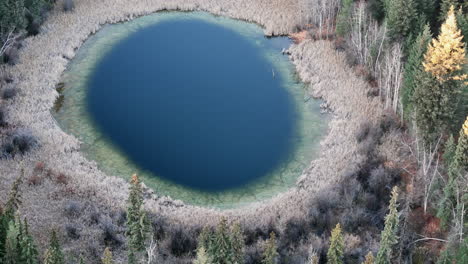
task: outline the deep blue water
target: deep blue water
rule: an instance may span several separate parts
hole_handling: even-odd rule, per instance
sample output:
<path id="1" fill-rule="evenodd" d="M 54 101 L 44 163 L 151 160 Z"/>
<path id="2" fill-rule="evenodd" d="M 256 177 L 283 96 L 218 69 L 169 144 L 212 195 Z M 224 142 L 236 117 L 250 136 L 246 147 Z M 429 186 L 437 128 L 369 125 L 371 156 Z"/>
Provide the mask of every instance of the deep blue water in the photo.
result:
<path id="1" fill-rule="evenodd" d="M 104 135 L 143 169 L 163 178 L 188 187 L 206 191 L 221 191 L 245 185 L 273 171 L 289 158 L 294 149 L 297 117 L 293 99 L 284 87 L 280 74 L 273 74 L 274 65 L 262 56 L 261 48 L 234 31 L 211 23 L 192 19 L 162 22 L 142 29 L 117 44 L 98 64 L 89 81 L 87 98 L 88 110 L 96 125 Z"/>

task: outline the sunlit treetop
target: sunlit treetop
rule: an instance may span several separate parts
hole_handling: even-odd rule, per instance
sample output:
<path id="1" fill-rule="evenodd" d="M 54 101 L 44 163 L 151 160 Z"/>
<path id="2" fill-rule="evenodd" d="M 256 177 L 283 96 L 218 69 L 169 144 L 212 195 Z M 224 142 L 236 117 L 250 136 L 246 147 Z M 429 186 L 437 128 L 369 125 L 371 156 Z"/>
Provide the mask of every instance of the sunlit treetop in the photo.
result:
<path id="1" fill-rule="evenodd" d="M 425 71 L 431 73 L 440 83 L 449 80 L 468 81 L 468 74 L 460 74 L 460 72 L 463 68 L 463 66 L 466 62 L 465 55 L 465 49 L 463 41 L 462 42 L 463 37 L 459 28 L 458 30 L 456 18 L 453 5 L 449 11 L 446 19 L 441 28 L 440 34 L 437 39 L 435 37 L 429 46 L 423 63 Z"/>

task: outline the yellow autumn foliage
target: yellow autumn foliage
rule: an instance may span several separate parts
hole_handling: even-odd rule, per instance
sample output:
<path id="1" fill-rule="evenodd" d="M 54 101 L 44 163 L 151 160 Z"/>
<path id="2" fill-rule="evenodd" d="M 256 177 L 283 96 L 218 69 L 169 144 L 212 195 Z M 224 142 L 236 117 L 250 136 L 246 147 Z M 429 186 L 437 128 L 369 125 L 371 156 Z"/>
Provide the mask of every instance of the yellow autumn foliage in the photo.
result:
<path id="1" fill-rule="evenodd" d="M 461 70 L 466 61 L 464 44 L 462 40 L 463 36 L 458 28 L 455 13 L 452 5 L 447 16 L 447 18 L 441 27 L 441 31 L 437 39 L 435 37 L 429 46 L 424 58 L 425 60 L 423 64 L 425 71 L 431 73 L 440 83 L 449 80 L 456 80 L 463 81 L 468 80 L 468 74 L 451 75 Z"/>

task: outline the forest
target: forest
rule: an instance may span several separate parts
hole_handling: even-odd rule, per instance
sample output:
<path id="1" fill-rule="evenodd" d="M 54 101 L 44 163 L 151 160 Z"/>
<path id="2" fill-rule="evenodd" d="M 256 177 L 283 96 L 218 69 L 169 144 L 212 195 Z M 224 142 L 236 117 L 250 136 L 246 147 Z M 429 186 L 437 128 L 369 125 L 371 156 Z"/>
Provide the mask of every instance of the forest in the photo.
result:
<path id="1" fill-rule="evenodd" d="M 401 263 L 468 263 L 468 2 L 459 0 L 243 0 L 235 4 L 227 0 L 134 1 L 124 0 L 95 2 L 87 0 L 0 0 L 0 264 L 157 263 L 235 264 L 246 263 L 278 264 L 283 263 L 333 264 L 348 263 L 380 264 Z M 333 116 L 327 137 L 323 141 L 322 155 L 299 178 L 294 190 L 261 205 L 225 211 L 194 207 L 160 196 L 144 184 L 136 173 L 127 181 L 107 177 L 78 154 L 79 142 L 58 131 L 49 112 L 59 96 L 58 78 L 80 45 L 104 24 L 123 22 L 162 10 L 203 11 L 261 24 L 267 36 L 288 35 L 295 42 L 286 52 L 311 96 L 322 100 Z"/>

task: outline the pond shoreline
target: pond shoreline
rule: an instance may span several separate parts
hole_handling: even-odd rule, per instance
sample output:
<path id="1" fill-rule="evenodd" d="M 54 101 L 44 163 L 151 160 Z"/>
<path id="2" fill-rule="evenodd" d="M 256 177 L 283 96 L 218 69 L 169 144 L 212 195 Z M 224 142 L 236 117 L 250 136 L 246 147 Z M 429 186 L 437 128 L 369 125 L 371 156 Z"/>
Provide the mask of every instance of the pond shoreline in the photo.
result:
<path id="1" fill-rule="evenodd" d="M 168 3 L 164 1 L 146 1 L 104 0 L 98 3 L 90 0 L 77 1 L 75 12 L 63 13 L 59 4 L 45 23 L 39 35 L 26 39 L 20 54 L 20 63 L 4 69 L 14 80 L 21 93 L 13 101 L 8 103 L 8 122 L 13 126 L 29 131 L 38 139 L 40 146 L 28 155 L 10 160 L 0 160 L 1 173 L 0 192 L 2 199 L 15 178 L 20 174 L 21 168 L 26 168 L 26 175 L 31 174 L 37 162 L 42 162 L 55 171 L 66 174 L 74 191 L 60 199 L 53 199 L 49 194 L 57 188 L 51 185 L 31 186 L 42 193 L 34 195 L 24 191 L 24 210 L 36 234 L 51 229 L 51 223 L 60 224 L 64 204 L 70 199 L 93 203 L 102 210 L 112 210 L 124 207 L 128 191 L 128 183 L 120 178 L 106 175 L 98 169 L 95 162 L 86 160 L 80 152 L 80 141 L 62 131 L 57 125 L 50 112 L 58 93 L 55 89 L 60 77 L 77 50 L 89 36 L 95 33 L 105 24 L 122 22 L 159 11 L 175 10 L 182 11 L 205 11 L 214 14 L 257 23 L 264 27 L 266 35 L 286 35 L 294 32 L 296 25 L 304 24 L 308 19 L 301 10 L 306 7 L 280 0 L 268 1 L 264 0 L 220 1 L 175 1 Z M 307 208 L 317 193 L 341 181 L 347 170 L 351 169 L 364 159 L 354 138 L 362 122 L 377 123 L 384 113 L 379 99 L 367 96 L 368 84 L 354 73 L 346 63 L 344 55 L 336 51 L 331 42 L 306 40 L 290 47 L 287 51 L 301 79 L 307 84 L 311 96 L 323 99 L 332 112 L 332 119 L 329 123 L 329 131 L 321 143 L 321 153 L 302 174 L 297 182 L 297 186 L 267 201 L 252 204 L 242 208 L 222 211 L 206 208 L 186 205 L 180 201 L 158 196 L 152 190 L 146 189 L 146 210 L 185 226 L 214 225 L 222 214 L 252 227 L 265 224 L 272 221 L 284 223 L 290 218 L 299 217 L 307 213 Z M 388 159 L 396 159 L 392 155 L 397 147 L 393 140 L 394 135 L 389 135 L 383 139 Z"/>

